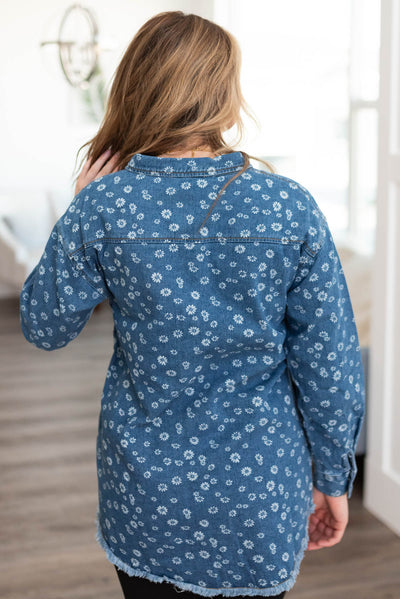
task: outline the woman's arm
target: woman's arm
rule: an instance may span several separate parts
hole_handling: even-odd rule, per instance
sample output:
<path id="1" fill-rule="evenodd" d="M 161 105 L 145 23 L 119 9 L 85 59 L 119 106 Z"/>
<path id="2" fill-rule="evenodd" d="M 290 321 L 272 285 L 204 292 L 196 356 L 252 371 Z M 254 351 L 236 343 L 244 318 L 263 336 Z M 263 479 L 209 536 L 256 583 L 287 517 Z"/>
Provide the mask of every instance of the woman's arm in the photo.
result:
<path id="1" fill-rule="evenodd" d="M 355 449 L 364 416 L 365 404 L 364 374 L 356 326 L 348 290 L 338 254 L 325 217 L 317 210 L 313 210 L 313 232 L 319 231 L 319 249 L 312 251 L 309 246 L 304 245 L 302 259 L 297 275 L 287 295 L 285 352 L 289 370 L 295 385 L 297 404 L 303 419 L 303 427 L 309 442 L 313 463 L 313 486 L 327 496 L 338 497 L 346 494 L 350 498 L 356 472 Z"/>
<path id="2" fill-rule="evenodd" d="M 40 261 L 27 278 L 20 294 L 20 319 L 22 331 L 26 339 L 40 348 L 49 351 L 63 347 L 78 335 L 89 319 L 95 306 L 100 303 L 110 295 L 92 250 L 86 252 L 83 240 L 78 208 L 86 195 L 84 188 L 95 179 L 114 172 L 118 155 L 105 152 L 93 165 L 87 160 L 77 180 L 74 200 L 53 228 Z M 82 251 L 71 251 L 71 244 L 76 248 L 82 247 Z"/>
<path id="3" fill-rule="evenodd" d="M 100 273 L 91 266 L 87 267 L 84 274 L 70 256 L 65 245 L 66 241 L 62 226 L 62 217 L 54 227 L 38 264 L 29 275 L 24 284 L 20 296 L 20 319 L 22 332 L 27 340 L 41 349 L 49 351 L 63 347 L 78 335 L 89 319 L 95 306 L 108 297 L 108 292 L 104 281 Z"/>

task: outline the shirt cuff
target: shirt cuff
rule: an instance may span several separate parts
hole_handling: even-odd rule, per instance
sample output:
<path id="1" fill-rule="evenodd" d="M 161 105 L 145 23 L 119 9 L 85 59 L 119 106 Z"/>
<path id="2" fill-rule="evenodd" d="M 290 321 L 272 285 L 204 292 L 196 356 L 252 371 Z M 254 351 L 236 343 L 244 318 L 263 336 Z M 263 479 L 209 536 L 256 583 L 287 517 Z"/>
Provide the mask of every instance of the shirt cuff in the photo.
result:
<path id="1" fill-rule="evenodd" d="M 313 486 L 326 495 L 337 497 L 343 495 L 347 492 L 347 498 L 349 499 L 352 495 L 354 480 L 358 471 L 354 452 L 352 451 L 344 455 L 342 458 L 344 465 L 344 471 L 329 471 L 321 469 L 318 465 L 313 464 Z"/>

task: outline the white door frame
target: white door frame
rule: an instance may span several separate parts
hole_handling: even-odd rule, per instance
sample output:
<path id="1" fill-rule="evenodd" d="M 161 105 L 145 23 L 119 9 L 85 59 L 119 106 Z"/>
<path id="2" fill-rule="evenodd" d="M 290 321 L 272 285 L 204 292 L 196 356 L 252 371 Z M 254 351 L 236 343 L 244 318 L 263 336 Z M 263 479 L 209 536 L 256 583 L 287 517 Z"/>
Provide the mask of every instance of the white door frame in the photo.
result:
<path id="1" fill-rule="evenodd" d="M 379 115 L 378 188 L 377 201 L 377 224 L 371 295 L 372 304 L 371 317 L 371 345 L 370 350 L 367 443 L 363 497 L 364 506 L 396 533 L 400 535 L 400 323 L 400 0 L 381 0 L 380 94 L 378 103 Z"/>

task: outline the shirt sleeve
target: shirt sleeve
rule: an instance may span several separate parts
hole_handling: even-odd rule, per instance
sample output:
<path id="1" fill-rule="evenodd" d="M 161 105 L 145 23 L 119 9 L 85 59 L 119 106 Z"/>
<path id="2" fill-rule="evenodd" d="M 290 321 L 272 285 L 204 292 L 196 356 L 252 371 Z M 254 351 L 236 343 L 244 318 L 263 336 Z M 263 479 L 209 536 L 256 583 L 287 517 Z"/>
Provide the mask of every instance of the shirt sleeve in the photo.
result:
<path id="1" fill-rule="evenodd" d="M 348 289 L 340 260 L 325 217 L 320 212 L 317 226 L 311 228 L 319 242 L 304 246 L 298 270 L 287 296 L 285 354 L 304 428 L 308 440 L 313 461 L 313 485 L 326 495 L 337 496 L 346 494 L 350 499 L 357 470 L 355 451 L 365 412 L 365 381 L 357 330 Z"/>
<path id="2" fill-rule="evenodd" d="M 89 319 L 96 305 L 100 303 L 108 297 L 108 290 L 101 270 L 90 252 L 86 250 L 84 242 L 77 244 L 81 229 L 78 222 L 72 222 L 71 207 L 54 226 L 39 262 L 27 278 L 20 294 L 20 320 L 22 332 L 27 340 L 39 348 L 49 351 L 64 347 L 80 333 Z M 72 207 L 76 206 L 77 199 L 73 201 Z M 74 252 L 66 248 L 73 247 Z M 74 231 L 73 235 L 68 232 Z"/>

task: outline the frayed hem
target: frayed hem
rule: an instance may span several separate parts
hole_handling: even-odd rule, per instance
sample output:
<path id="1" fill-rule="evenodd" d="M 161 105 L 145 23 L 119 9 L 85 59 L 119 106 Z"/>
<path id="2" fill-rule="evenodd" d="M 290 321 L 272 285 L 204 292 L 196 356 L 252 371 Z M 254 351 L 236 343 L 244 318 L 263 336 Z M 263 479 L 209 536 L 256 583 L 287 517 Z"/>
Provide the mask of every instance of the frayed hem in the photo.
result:
<path id="1" fill-rule="evenodd" d="M 190 591 L 196 594 L 206 597 L 213 597 L 220 596 L 224 597 L 255 596 L 259 596 L 272 597 L 278 595 L 284 591 L 289 591 L 294 585 L 300 570 L 300 565 L 302 561 L 309 542 L 308 527 L 305 536 L 302 541 L 301 547 L 295 559 L 295 564 L 290 576 L 287 580 L 273 587 L 265 588 L 238 587 L 234 588 L 212 588 L 202 587 L 198 585 L 175 580 L 164 576 L 160 576 L 131 567 L 125 563 L 114 554 L 106 542 L 102 534 L 100 525 L 99 508 L 98 506 L 95 519 L 96 529 L 95 539 L 105 552 L 107 560 L 130 576 L 140 577 L 156 583 L 167 582 L 176 587 L 176 591 Z M 309 510 L 307 518 L 315 511 L 316 506 L 313 503 Z"/>

